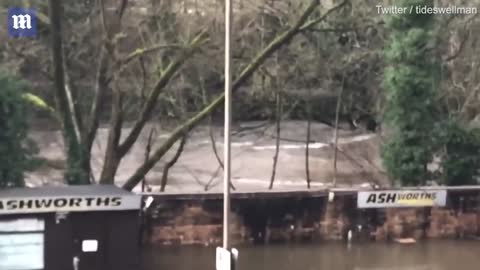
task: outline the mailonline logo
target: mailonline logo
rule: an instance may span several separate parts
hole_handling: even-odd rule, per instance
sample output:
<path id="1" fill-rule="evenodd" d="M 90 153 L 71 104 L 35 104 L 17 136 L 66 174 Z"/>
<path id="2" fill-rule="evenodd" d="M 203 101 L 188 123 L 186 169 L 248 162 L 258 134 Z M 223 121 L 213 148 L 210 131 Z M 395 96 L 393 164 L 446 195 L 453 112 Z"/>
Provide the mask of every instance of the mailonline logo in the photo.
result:
<path id="1" fill-rule="evenodd" d="M 20 8 L 14 7 L 16 8 L 8 8 L 8 32 L 11 37 L 19 38 L 20 37 L 36 37 L 37 31 L 37 24 L 36 9 Z"/>

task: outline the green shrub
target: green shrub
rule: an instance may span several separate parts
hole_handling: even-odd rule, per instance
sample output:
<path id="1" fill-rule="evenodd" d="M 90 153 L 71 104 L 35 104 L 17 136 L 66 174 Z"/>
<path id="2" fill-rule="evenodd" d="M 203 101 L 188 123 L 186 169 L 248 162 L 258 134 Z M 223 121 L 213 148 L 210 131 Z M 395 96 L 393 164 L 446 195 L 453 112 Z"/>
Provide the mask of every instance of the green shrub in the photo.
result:
<path id="1" fill-rule="evenodd" d="M 393 134 L 382 148 L 382 157 L 384 165 L 390 177 L 404 185 L 424 185 L 428 177 L 427 165 L 432 159 L 435 145 L 432 139 L 432 132 L 437 119 L 436 108 L 434 102 L 436 93 L 435 78 L 436 65 L 432 51 L 428 49 L 433 35 L 432 27 L 433 15 L 423 14 L 402 14 L 400 15 L 390 15 L 386 18 L 387 22 L 387 27 L 390 32 L 390 38 L 385 49 L 385 56 L 387 67 L 384 73 L 384 88 L 386 101 L 385 116 L 385 124 L 391 129 Z M 424 0 L 403 0 L 396 4 L 405 6 L 414 5 L 432 5 L 432 1 Z"/>
<path id="2" fill-rule="evenodd" d="M 473 129 L 469 129 L 462 125 L 460 121 L 449 121 L 444 127 L 443 132 L 439 133 L 440 140 L 443 151 L 443 155 L 441 164 L 442 172 L 442 182 L 447 185 L 469 185 L 478 184 L 475 178 L 480 167 L 480 130 Z"/>
<path id="3" fill-rule="evenodd" d="M 27 120 L 27 105 L 22 97 L 23 91 L 26 87 L 25 83 L 7 75 L 5 72 L 0 71 L 0 188 L 18 186 L 24 186 L 24 171 L 28 169 L 31 164 L 28 156 L 31 148 L 26 141 L 28 125 Z"/>

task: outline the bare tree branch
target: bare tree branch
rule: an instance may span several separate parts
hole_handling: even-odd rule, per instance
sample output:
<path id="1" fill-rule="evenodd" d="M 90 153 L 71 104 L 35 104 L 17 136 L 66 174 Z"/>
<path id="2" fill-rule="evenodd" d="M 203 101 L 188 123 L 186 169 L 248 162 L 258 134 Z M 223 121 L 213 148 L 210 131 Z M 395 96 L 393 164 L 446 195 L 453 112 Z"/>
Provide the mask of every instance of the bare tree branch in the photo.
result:
<path id="1" fill-rule="evenodd" d="M 104 37 L 108 37 L 108 32 L 109 34 L 106 23 L 105 11 L 105 7 L 104 0 L 99 0 L 100 9 L 100 13 L 101 23 L 103 30 L 103 34 L 106 36 Z"/>
<path id="2" fill-rule="evenodd" d="M 112 116 L 111 116 L 109 132 L 105 156 L 104 167 L 103 165 L 100 181 L 101 184 L 113 184 L 114 180 L 114 177 L 121 159 L 121 157 L 118 152 L 118 148 L 122 130 L 123 118 L 122 103 L 123 105 L 123 94 L 116 88 L 113 93 Z"/>
<path id="3" fill-rule="evenodd" d="M 102 48 L 100 54 L 100 59 L 98 68 L 96 76 L 95 91 L 94 97 L 90 111 L 89 122 L 88 128 L 86 132 L 86 139 L 87 149 L 90 150 L 93 144 L 99 124 L 100 113 L 102 108 L 106 104 L 105 100 L 106 96 L 106 92 L 108 85 L 107 81 L 108 59 L 107 54 L 104 48 Z"/>
<path id="4" fill-rule="evenodd" d="M 118 7 L 117 12 L 119 18 L 120 20 L 123 16 L 125 11 L 128 4 L 128 0 L 121 0 L 120 6 Z"/>
<path id="5" fill-rule="evenodd" d="M 149 134 L 146 147 L 145 149 L 144 162 L 147 161 L 150 155 L 151 150 L 153 142 L 153 134 L 155 133 L 155 129 L 156 128 L 152 127 Z M 142 187 L 141 189 L 143 193 L 145 190 L 146 182 L 147 180 L 145 175 L 144 178 L 142 180 Z"/>
<path id="6" fill-rule="evenodd" d="M 217 149 L 216 144 L 214 133 L 213 120 L 213 115 L 211 114 L 210 113 L 208 121 L 209 129 L 209 135 L 213 151 L 216 159 L 219 164 L 220 168 L 223 169 L 224 167 L 223 161 L 221 159 Z M 208 102 L 206 90 L 203 83 L 203 81 L 200 77 L 200 85 L 202 92 L 202 97 L 204 105 L 204 106 L 208 106 Z M 230 182 L 229 184 L 233 191 L 234 189 L 235 191 L 235 187 L 231 181 Z M 207 184 L 205 187 L 207 190 L 209 185 L 214 178 L 212 178 Z"/>
<path id="7" fill-rule="evenodd" d="M 214 136 L 213 119 L 213 115 L 211 114 L 210 113 L 208 121 L 209 129 L 209 135 L 213 151 L 216 159 L 222 169 L 224 168 L 223 162 L 220 157 L 217 150 L 216 143 Z M 202 79 L 200 79 L 200 86 L 202 91 L 203 105 L 206 106 L 208 105 L 208 102 L 206 90 L 203 83 Z"/>
<path id="8" fill-rule="evenodd" d="M 448 62 L 455 59 L 456 58 L 460 55 L 463 50 L 465 45 L 471 34 L 468 30 L 461 42 L 456 52 L 446 58 L 444 61 Z M 469 18 L 465 23 L 463 28 L 465 32 L 467 30 L 467 26 L 470 22 L 476 18 L 478 14 L 475 14 L 475 15 Z"/>
<path id="9" fill-rule="evenodd" d="M 340 110 L 342 102 L 342 98 L 345 86 L 345 71 L 342 77 L 342 82 L 340 92 L 337 99 L 336 109 L 335 116 L 334 138 L 334 150 L 333 171 L 333 187 L 336 187 L 337 181 L 337 160 L 338 140 L 338 130 L 339 118 Z"/>
<path id="10" fill-rule="evenodd" d="M 165 189 L 167 182 L 169 170 L 172 166 L 173 167 L 178 160 L 182 152 L 187 141 L 187 135 L 186 135 L 184 136 L 183 136 L 180 142 L 180 144 L 174 156 L 165 166 L 163 170 L 163 175 L 162 175 L 160 191 L 164 193 Z"/>
<path id="11" fill-rule="evenodd" d="M 222 93 L 206 107 L 191 118 L 182 125 L 175 129 L 170 136 L 153 154 L 149 161 L 140 166 L 136 171 L 126 182 L 123 186 L 123 188 L 130 190 L 134 188 L 143 177 L 168 150 L 174 145 L 177 140 L 183 136 L 218 107 L 223 104 L 224 94 Z M 233 90 L 237 89 L 250 78 L 253 73 L 278 49 L 289 42 L 293 37 L 301 31 L 302 26 L 304 26 L 305 22 L 319 4 L 319 0 L 312 0 L 295 24 L 289 29 L 281 34 L 276 38 L 266 47 L 258 53 L 256 57 L 252 59 L 251 63 L 244 68 L 232 85 Z M 326 16 L 322 16 L 322 18 L 326 18 Z M 337 7 L 333 9 L 339 9 Z M 332 12 L 326 12 L 329 14 Z"/>
<path id="12" fill-rule="evenodd" d="M 273 188 L 273 186 L 276 174 L 276 170 L 277 166 L 280 147 L 280 140 L 281 122 L 282 108 L 281 91 L 277 89 L 276 92 L 276 136 L 276 140 L 275 153 L 273 159 L 273 164 L 271 177 L 269 186 L 269 190 Z"/>
<path id="13" fill-rule="evenodd" d="M 99 5 L 101 22 L 104 40 L 100 50 L 99 62 L 96 75 L 95 89 L 95 93 L 91 108 L 90 107 L 89 123 L 86 131 L 85 132 L 85 141 L 88 151 L 90 151 L 98 129 L 100 114 L 102 109 L 106 103 L 106 92 L 111 79 L 107 77 L 107 75 L 109 68 L 109 54 L 107 51 L 107 46 L 113 46 L 109 36 L 111 36 L 110 29 L 108 29 L 105 14 L 105 5 L 104 0 L 99 0 Z M 129 0 L 122 0 L 118 9 L 117 17 L 117 22 L 118 26 L 116 31 L 120 31 L 121 20 Z M 122 110 L 117 108 L 116 112 Z M 116 124 L 111 123 L 115 126 Z"/>
<path id="14" fill-rule="evenodd" d="M 340 9 L 350 2 L 348 1 L 350 0 L 344 0 L 342 3 L 334 7 L 329 10 L 323 15 L 318 18 L 314 19 L 311 20 L 302 25 L 299 29 L 301 31 L 305 31 L 310 29 L 310 28 L 323 21 L 332 13 Z"/>
<path id="15" fill-rule="evenodd" d="M 166 49 L 170 49 L 174 48 L 179 49 L 184 48 L 180 45 L 173 44 L 167 45 L 163 44 L 159 44 L 148 48 L 139 48 L 129 54 L 122 60 L 121 59 L 121 64 L 125 65 L 127 64 L 136 58 L 139 57 L 143 56 L 147 54 L 155 52 L 159 50 Z"/>
<path id="16" fill-rule="evenodd" d="M 308 97 L 306 101 L 307 119 L 307 132 L 306 139 L 305 162 L 306 178 L 307 184 L 307 188 L 310 189 L 311 177 L 310 177 L 309 148 L 311 137 L 311 122 L 312 120 L 311 103 L 312 92 L 310 88 L 308 92 Z"/>
<path id="17" fill-rule="evenodd" d="M 222 169 L 224 168 L 223 162 L 220 157 L 218 153 L 217 146 L 216 148 L 216 143 L 214 133 L 212 121 L 210 119 L 209 124 L 209 135 L 213 151 L 217 161 Z"/>
<path id="18" fill-rule="evenodd" d="M 140 95 L 141 101 L 140 105 L 143 107 L 145 103 L 146 99 L 145 95 L 145 91 L 147 86 L 147 74 L 144 62 L 142 57 L 139 57 L 139 63 L 141 71 L 142 77 L 142 86 L 140 91 Z"/>
<path id="19" fill-rule="evenodd" d="M 213 181 L 215 180 L 222 168 L 221 166 L 218 166 L 214 173 L 212 175 L 210 179 L 207 183 L 204 188 L 204 191 L 208 191 L 209 188 Z"/>
<path id="20" fill-rule="evenodd" d="M 315 28 L 311 27 L 306 30 L 313 32 L 332 32 L 337 33 L 348 32 L 355 31 L 358 29 L 352 28 Z"/>
<path id="21" fill-rule="evenodd" d="M 168 67 L 164 71 L 151 92 L 140 114 L 131 131 L 120 146 L 119 151 L 120 156 L 124 156 L 135 142 L 148 119 L 149 119 L 154 108 L 158 97 L 170 80 L 187 59 L 191 57 L 201 45 L 205 43 L 207 39 L 207 33 L 202 30 L 191 42 L 186 49 L 177 59 L 170 63 Z"/>

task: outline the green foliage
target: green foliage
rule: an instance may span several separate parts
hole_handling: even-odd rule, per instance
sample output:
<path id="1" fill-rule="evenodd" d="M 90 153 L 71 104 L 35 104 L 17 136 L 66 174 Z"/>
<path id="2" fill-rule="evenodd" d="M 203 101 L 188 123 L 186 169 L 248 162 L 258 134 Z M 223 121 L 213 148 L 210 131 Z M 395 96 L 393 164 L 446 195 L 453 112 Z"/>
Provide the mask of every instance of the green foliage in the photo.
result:
<path id="1" fill-rule="evenodd" d="M 31 93 L 24 93 L 23 95 L 22 93 L 22 98 L 28 103 L 29 103 L 33 106 L 41 110 L 46 111 L 50 113 L 55 114 L 55 109 L 47 104 L 45 100 L 38 96 Z"/>
<path id="2" fill-rule="evenodd" d="M 24 171 L 28 169 L 31 164 L 29 157 L 31 147 L 25 146 L 27 135 L 27 107 L 22 97 L 22 91 L 25 87 L 24 83 L 15 79 L 0 71 L 0 188 L 19 186 L 24 186 Z"/>
<path id="3" fill-rule="evenodd" d="M 475 177 L 478 173 L 478 169 L 480 168 L 480 130 L 476 129 L 468 129 L 462 125 L 460 121 L 456 121 L 450 120 L 444 127 L 441 132 L 438 133 L 440 145 L 444 151 L 444 155 L 442 159 L 441 167 L 443 171 L 442 178 L 442 183 L 449 185 L 468 185 L 477 184 Z"/>
<path id="4" fill-rule="evenodd" d="M 382 153 L 383 162 L 387 171 L 392 178 L 399 181 L 403 185 L 413 186 L 423 184 L 427 176 L 426 165 L 430 162 L 432 151 L 426 147 L 420 147 L 420 142 L 424 142 L 424 140 L 416 140 L 415 132 L 409 132 L 411 138 L 408 138 L 408 134 L 402 134 L 396 135 L 389 139 L 388 143 L 383 146 Z"/>
<path id="5" fill-rule="evenodd" d="M 431 39 L 433 16 L 424 14 L 403 14 L 395 16 L 388 16 L 387 21 L 387 26 L 391 32 L 390 39 L 385 50 L 387 66 L 384 77 L 384 85 L 386 101 L 385 123 L 394 133 L 383 147 L 382 152 L 383 162 L 390 176 L 404 185 L 423 185 L 428 177 L 427 164 L 431 161 L 435 145 L 431 138 L 436 118 L 434 101 L 435 97 L 434 77 L 435 67 L 434 57 L 428 48 L 428 43 Z M 405 0 L 397 5 L 431 5 L 433 1 Z"/>
<path id="6" fill-rule="evenodd" d="M 427 165 L 432 159 L 434 153 L 441 153 L 441 179 L 444 184 L 455 185 L 476 184 L 476 178 L 480 163 L 480 132 L 476 130 L 469 130 L 457 119 L 446 121 L 441 120 L 435 103 L 436 91 L 438 84 L 438 66 L 435 62 L 431 42 L 435 40 L 432 29 L 433 16 L 425 14 L 405 14 L 389 17 L 386 24 L 391 32 L 391 36 L 385 51 L 387 66 L 384 75 L 384 83 L 386 102 L 385 122 L 393 130 L 392 135 L 382 149 L 382 155 L 385 167 L 392 178 L 404 185 L 423 185 L 428 177 Z M 402 5 L 432 5 L 432 1 L 422 0 L 406 0 L 401 2 Z"/>

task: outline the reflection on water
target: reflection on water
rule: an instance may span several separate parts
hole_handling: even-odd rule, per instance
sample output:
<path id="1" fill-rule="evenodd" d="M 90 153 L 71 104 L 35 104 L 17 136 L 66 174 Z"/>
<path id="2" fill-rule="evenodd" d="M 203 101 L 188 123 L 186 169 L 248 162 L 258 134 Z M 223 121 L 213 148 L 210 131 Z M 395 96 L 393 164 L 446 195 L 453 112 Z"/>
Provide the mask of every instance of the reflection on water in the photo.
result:
<path id="1" fill-rule="evenodd" d="M 376 243 L 360 244 L 348 246 L 340 243 L 331 243 L 320 245 L 307 244 L 289 245 L 250 246 L 238 247 L 240 255 L 239 269 L 244 270 L 476 270 L 480 269 L 480 241 L 429 241 L 410 245 Z M 144 255 L 144 270 L 168 269 L 173 270 L 215 270 L 215 249 L 211 247 L 163 247 L 161 248 L 146 248 Z"/>

